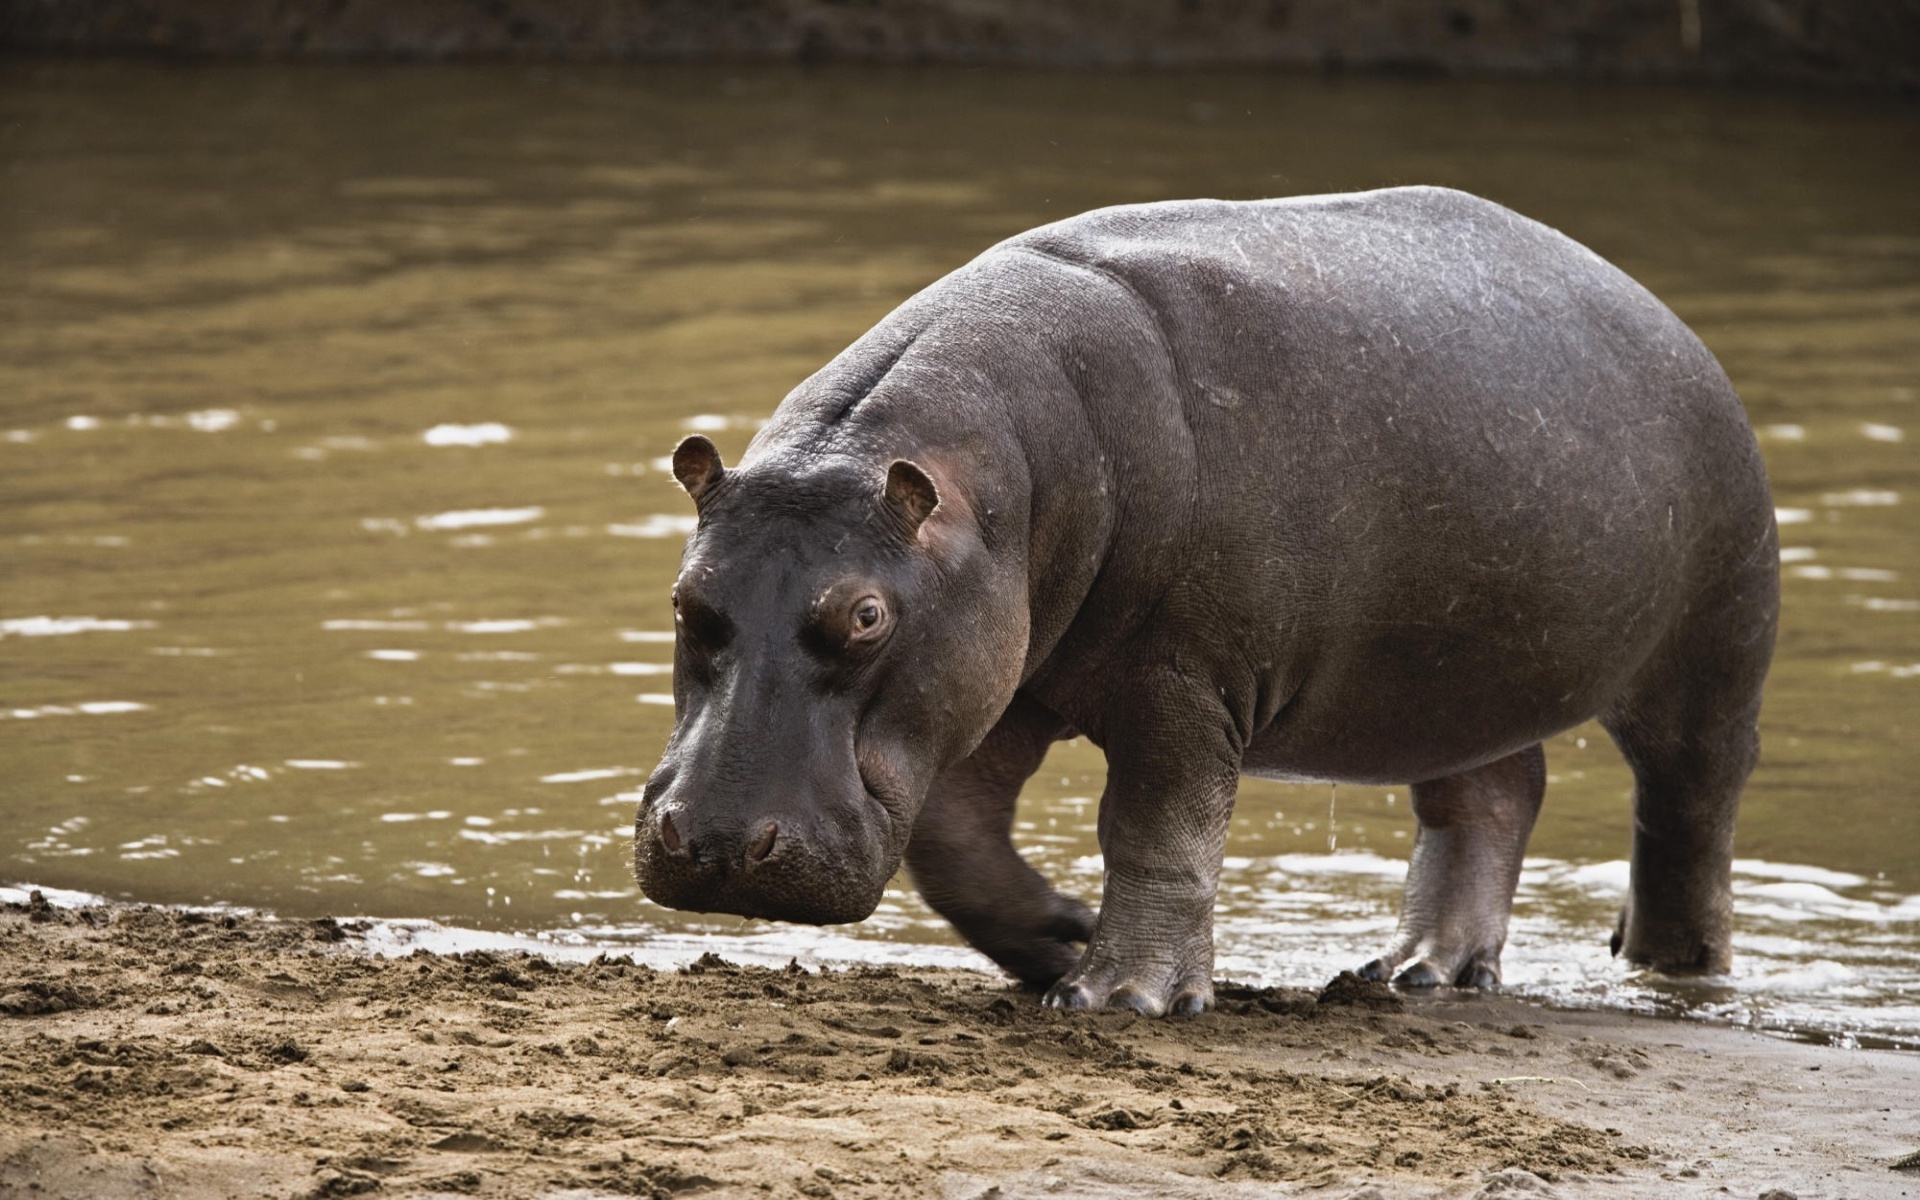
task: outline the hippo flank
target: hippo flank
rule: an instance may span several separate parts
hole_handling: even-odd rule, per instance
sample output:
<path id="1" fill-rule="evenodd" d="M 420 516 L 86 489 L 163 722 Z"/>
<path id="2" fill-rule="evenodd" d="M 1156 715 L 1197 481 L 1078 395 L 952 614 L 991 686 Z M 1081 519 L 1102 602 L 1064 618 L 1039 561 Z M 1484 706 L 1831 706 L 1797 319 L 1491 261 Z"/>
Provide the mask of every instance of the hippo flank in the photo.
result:
<path id="1" fill-rule="evenodd" d="M 676 727 L 636 816 L 636 870 L 647 896 L 673 907 L 820 924 L 864 919 L 903 858 L 922 894 L 970 943 L 1057 1005 L 1192 1014 L 1212 1003 L 1212 908 L 1239 775 L 1411 786 L 1417 834 L 1398 932 L 1363 974 L 1408 985 L 1496 986 L 1513 891 L 1545 784 L 1542 739 L 1597 716 L 1635 777 L 1631 891 L 1612 938 L 1616 955 L 1674 973 L 1729 967 L 1733 822 L 1757 750 L 1756 720 L 1778 617 L 1778 538 L 1764 470 L 1740 402 L 1715 358 L 1669 310 L 1622 272 L 1554 230 L 1460 191 L 1418 187 L 1261 202 L 1171 202 L 1097 210 L 1005 240 L 910 299 L 788 396 L 733 468 L 698 434 L 679 444 L 672 467 L 699 512 L 674 590 Z M 1097 820 L 1106 874 L 1099 913 L 1055 891 L 1010 845 L 1014 801 L 1052 742 L 1079 733 L 1103 749 L 1110 769 Z"/>

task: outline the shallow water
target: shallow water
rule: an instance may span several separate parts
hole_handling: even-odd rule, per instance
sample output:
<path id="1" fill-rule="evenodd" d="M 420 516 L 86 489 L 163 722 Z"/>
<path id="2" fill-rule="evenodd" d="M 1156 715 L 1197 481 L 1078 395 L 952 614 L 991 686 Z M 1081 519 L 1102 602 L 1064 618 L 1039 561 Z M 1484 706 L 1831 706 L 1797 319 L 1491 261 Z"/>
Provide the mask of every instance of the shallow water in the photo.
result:
<path id="1" fill-rule="evenodd" d="M 1549 744 L 1550 784 L 1506 959 L 1512 985 L 1555 1000 L 1695 1012 L 1826 1036 L 1920 1045 L 1920 545 L 1920 111 L 1910 104 L 1817 95 L 1297 78 L 1252 73 L 1125 75 L 707 69 L 265 68 L 6 63 L 0 77 L 0 696 L 0 877 L 141 900 L 438 919 L 465 927 L 681 951 L 978 962 L 904 889 L 864 926 L 817 931 L 667 913 L 637 896 L 626 845 L 637 790 L 671 727 L 667 590 L 691 511 L 661 461 L 687 429 L 708 431 L 730 460 L 787 390 L 912 291 L 1014 231 L 1101 204 L 1194 195 L 1256 197 L 1429 181 L 1484 193 L 1581 238 L 1662 295 L 1721 356 L 1759 428 L 1781 511 L 1786 609 L 1764 723 L 1767 750 L 1742 808 L 1735 976 L 1687 990 L 1628 975 L 1604 951 L 1624 880 L 1628 777 L 1602 732 L 1587 726 Z M 1299 985 L 1369 958 L 1391 928 L 1411 829 L 1404 791 L 1246 782 L 1218 915 L 1221 975 Z M 1021 842 L 1043 870 L 1094 899 L 1097 751 L 1058 748 L 1023 800 Z"/>

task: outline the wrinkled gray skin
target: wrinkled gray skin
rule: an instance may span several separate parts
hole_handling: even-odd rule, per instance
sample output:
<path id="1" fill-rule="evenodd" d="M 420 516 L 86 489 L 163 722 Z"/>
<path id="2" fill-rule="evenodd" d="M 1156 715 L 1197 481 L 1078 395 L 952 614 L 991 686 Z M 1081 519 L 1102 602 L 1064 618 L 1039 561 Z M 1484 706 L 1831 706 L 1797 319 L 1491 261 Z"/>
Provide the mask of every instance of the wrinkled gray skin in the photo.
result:
<path id="1" fill-rule="evenodd" d="M 1610 731 L 1636 776 L 1630 897 L 1613 940 L 1626 959 L 1678 973 L 1728 967 L 1732 836 L 1739 793 L 1757 754 L 1756 718 L 1776 624 L 1778 561 L 1772 502 L 1742 407 L 1711 353 L 1652 295 L 1580 245 L 1492 203 L 1444 189 L 1410 188 L 1262 203 L 1180 202 L 1099 210 L 1009 239 L 915 296 L 789 396 L 733 469 L 696 435 L 674 457 L 700 515 L 677 584 L 676 729 L 636 819 L 636 868 L 647 895 L 673 906 L 813 923 L 864 918 L 903 857 L 925 898 L 974 945 L 1060 1006 L 1194 1013 L 1211 1004 L 1211 911 L 1239 775 L 1411 786 L 1418 831 L 1398 934 L 1364 973 L 1410 985 L 1495 985 L 1521 859 L 1545 785 L 1541 740 L 1593 716 Z M 1099 914 L 1055 891 L 1010 845 L 1015 797 L 1052 742 L 1079 732 L 1103 748 L 1110 770 L 1097 825 L 1107 871 Z"/>

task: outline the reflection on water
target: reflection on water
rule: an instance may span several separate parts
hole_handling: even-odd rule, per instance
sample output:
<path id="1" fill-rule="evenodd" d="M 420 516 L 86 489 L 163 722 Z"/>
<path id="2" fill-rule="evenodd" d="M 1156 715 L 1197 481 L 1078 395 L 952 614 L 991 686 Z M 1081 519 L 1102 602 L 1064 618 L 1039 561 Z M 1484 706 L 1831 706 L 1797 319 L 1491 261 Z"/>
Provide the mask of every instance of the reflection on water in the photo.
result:
<path id="1" fill-rule="evenodd" d="M 1478 191 L 1568 230 L 1666 297 L 1724 359 L 1759 428 L 1781 512 L 1786 612 L 1765 722 L 1766 752 L 1742 813 L 1737 972 L 1723 992 L 1680 991 L 1628 975 L 1605 956 L 1628 831 L 1625 768 L 1597 728 L 1576 729 L 1549 745 L 1551 781 L 1506 960 L 1516 987 L 1570 1001 L 1701 1010 L 1761 1023 L 1920 1040 L 1920 751 L 1910 733 L 1920 709 L 1920 216 L 1911 104 L 1676 90 L 1304 79 L 1249 73 L 1117 76 L 948 71 L 236 68 L 14 64 L 0 93 L 0 762 L 0 877 L 148 900 L 421 918 L 681 953 L 723 937 L 736 953 L 978 962 L 904 890 L 856 929 L 800 930 L 664 912 L 636 896 L 625 846 L 637 789 L 671 727 L 667 589 L 691 515 L 665 460 L 680 435 L 699 429 L 733 458 L 785 391 L 916 288 L 1008 233 L 1100 204 L 1193 195 L 1252 197 L 1429 181 Z M 1371 957 L 1390 928 L 1411 827 L 1403 791 L 1248 783 L 1242 793 L 1218 920 L 1223 975 L 1300 984 Z M 1027 792 L 1019 837 L 1036 862 L 1081 895 L 1097 894 L 1097 753 L 1061 746 Z"/>

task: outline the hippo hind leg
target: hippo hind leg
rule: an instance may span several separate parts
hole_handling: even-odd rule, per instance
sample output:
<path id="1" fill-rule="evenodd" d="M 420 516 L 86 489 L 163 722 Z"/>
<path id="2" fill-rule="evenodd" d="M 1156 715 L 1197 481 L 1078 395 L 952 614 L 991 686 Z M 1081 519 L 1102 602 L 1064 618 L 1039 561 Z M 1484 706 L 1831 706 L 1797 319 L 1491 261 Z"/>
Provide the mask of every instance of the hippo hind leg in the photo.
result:
<path id="1" fill-rule="evenodd" d="M 1673 974 L 1721 973 L 1731 968 L 1732 870 L 1735 818 L 1742 788 L 1758 756 L 1759 677 L 1765 670 L 1764 656 L 1745 682 L 1713 670 L 1686 680 L 1669 676 L 1601 719 L 1635 774 L 1630 889 L 1612 939 L 1613 953 L 1633 963 Z"/>
<path id="2" fill-rule="evenodd" d="M 1758 715 L 1776 629 L 1778 598 L 1777 560 L 1770 521 L 1750 544 L 1725 538 L 1727 547 L 1747 545 L 1749 552 L 1723 560 L 1718 586 L 1701 590 L 1619 700 L 1600 718 L 1635 775 L 1630 892 L 1612 939 L 1613 953 L 1636 964 L 1675 974 L 1720 973 L 1731 967 L 1733 829 L 1741 792 L 1759 754 Z"/>
<path id="3" fill-rule="evenodd" d="M 1391 949 L 1359 970 L 1362 977 L 1413 987 L 1445 985 L 1485 988 L 1497 986 L 1512 901 L 1525 850 L 1545 789 L 1543 748 L 1537 744 L 1504 758 L 1458 774 L 1413 785 L 1412 805 L 1418 824 L 1401 916 Z"/>
<path id="4" fill-rule="evenodd" d="M 1020 787 L 1040 765 L 1050 744 L 1071 731 L 1059 718 L 1023 697 L 1018 697 L 973 754 L 947 770 L 935 782 L 915 825 L 905 858 L 920 894 L 972 945 L 1029 986 L 1045 989 L 1076 964 L 1095 927 L 1094 915 L 1085 904 L 1060 894 L 1016 852 L 1009 837 Z"/>
<path id="5" fill-rule="evenodd" d="M 1731 967 L 1731 885 L 1734 821 L 1741 788 L 1757 753 L 1757 735 L 1750 721 L 1739 721 L 1686 743 L 1675 743 L 1625 719 L 1605 720 L 1635 775 L 1634 814 L 1629 892 L 1611 940 L 1612 953 L 1633 963 L 1673 974 L 1719 973 Z"/>

